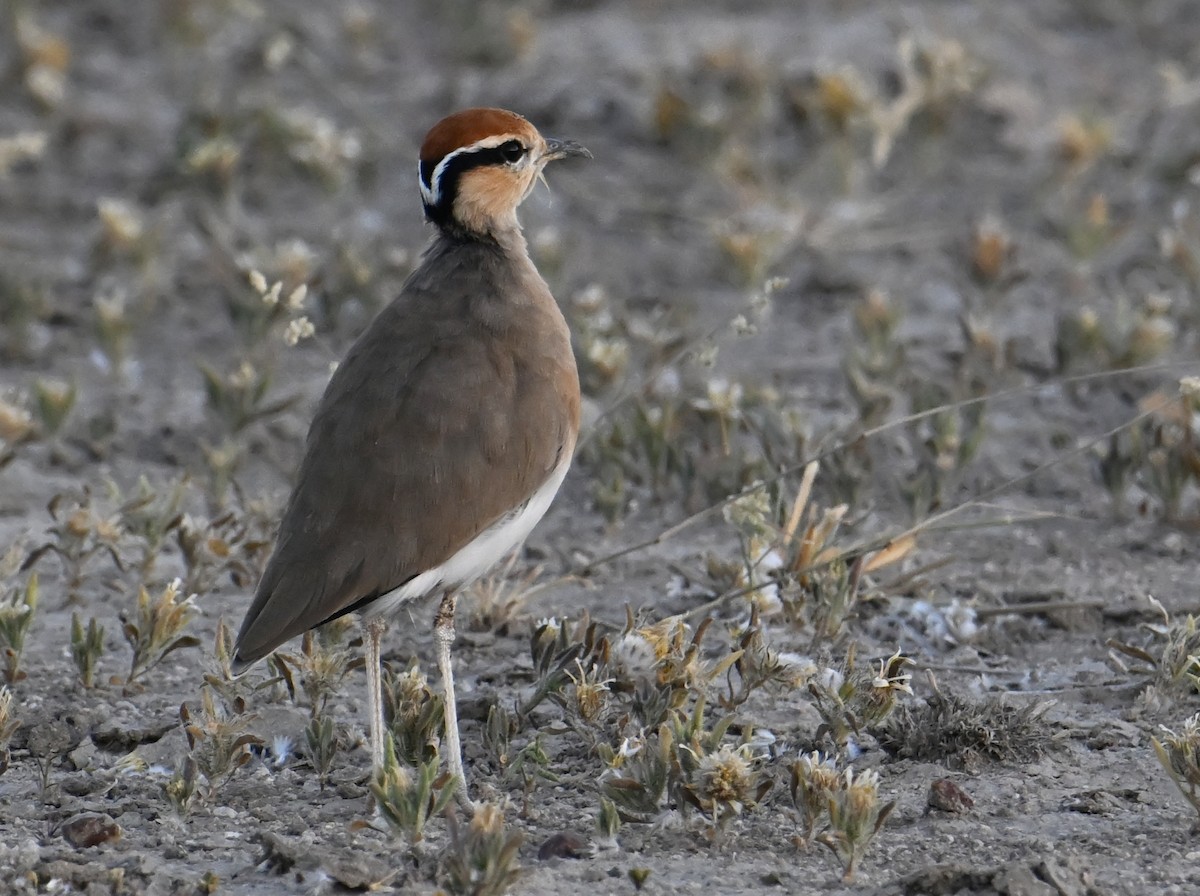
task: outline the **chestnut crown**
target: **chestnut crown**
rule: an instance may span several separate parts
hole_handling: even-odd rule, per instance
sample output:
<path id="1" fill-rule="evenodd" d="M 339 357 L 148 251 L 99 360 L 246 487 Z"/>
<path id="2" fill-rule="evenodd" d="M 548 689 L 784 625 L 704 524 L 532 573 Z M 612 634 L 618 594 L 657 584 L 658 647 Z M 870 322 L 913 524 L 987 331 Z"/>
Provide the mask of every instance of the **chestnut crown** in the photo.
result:
<path id="1" fill-rule="evenodd" d="M 419 174 L 420 188 L 426 217 L 444 231 L 473 236 L 491 236 L 519 228 L 515 210 L 533 188 L 547 162 L 568 157 L 592 157 L 586 149 L 574 141 L 545 138 L 524 118 L 514 113 L 496 108 L 472 108 L 455 113 L 439 121 L 427 134 L 420 149 Z"/>

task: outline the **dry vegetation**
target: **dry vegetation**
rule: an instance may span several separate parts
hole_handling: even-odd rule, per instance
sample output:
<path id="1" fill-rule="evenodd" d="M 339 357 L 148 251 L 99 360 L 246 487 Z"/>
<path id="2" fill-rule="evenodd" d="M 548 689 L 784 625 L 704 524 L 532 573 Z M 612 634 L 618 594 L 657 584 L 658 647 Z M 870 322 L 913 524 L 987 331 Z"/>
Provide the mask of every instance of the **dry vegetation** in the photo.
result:
<path id="1" fill-rule="evenodd" d="M 452 894 L 767 891 L 1082 893 L 1188 892 L 1199 883 L 1182 795 L 1200 812 L 1200 637 L 1194 580 L 1200 548 L 1200 23 L 1183 0 L 1139 4 L 806 4 L 477 4 L 418 2 L 414 19 L 381 2 L 283 5 L 207 0 L 153 5 L 134 21 L 116 1 L 80 7 L 0 0 L 0 877 L 17 892 L 310 892 L 322 886 Z M 369 780 L 357 629 L 345 619 L 306 636 L 239 680 L 230 675 L 230 634 L 260 573 L 313 403 L 339 354 L 404 280 L 422 240 L 411 158 L 423 128 L 453 107 L 504 104 L 594 150 L 591 168 L 558 172 L 524 211 L 533 252 L 572 324 L 588 410 L 577 462 L 562 496 L 525 551 L 472 590 L 458 647 L 468 770 L 481 811 L 462 819 L 440 762 L 441 700 L 429 686 L 428 608 L 394 624 L 384 685 L 389 744 L 384 773 Z"/>

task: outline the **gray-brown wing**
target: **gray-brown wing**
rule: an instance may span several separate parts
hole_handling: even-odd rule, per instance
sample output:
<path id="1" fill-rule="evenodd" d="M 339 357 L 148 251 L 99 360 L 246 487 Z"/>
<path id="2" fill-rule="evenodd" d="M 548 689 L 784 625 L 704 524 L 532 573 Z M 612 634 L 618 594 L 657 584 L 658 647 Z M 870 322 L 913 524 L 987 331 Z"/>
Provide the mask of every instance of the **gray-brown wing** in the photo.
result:
<path id="1" fill-rule="evenodd" d="M 242 666 L 260 658 L 282 643 L 367 599 L 386 593 L 424 571 L 441 564 L 498 518 L 521 503 L 546 479 L 564 451 L 572 451 L 578 410 L 574 360 L 564 367 L 561 350 L 565 332 L 526 333 L 539 342 L 533 349 L 514 353 L 490 329 L 440 315 L 420 326 L 397 304 L 382 312 L 334 375 L 314 419 L 293 495 L 281 523 L 280 537 L 239 635 L 237 659 Z M 552 330 L 562 328 L 561 318 L 544 324 Z"/>

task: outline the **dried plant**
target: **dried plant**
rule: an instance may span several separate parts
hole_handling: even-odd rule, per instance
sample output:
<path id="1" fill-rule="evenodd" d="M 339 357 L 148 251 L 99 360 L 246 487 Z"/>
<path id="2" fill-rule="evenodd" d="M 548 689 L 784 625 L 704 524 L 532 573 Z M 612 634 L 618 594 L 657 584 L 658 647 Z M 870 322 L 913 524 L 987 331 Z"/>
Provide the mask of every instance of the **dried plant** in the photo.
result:
<path id="1" fill-rule="evenodd" d="M 15 403 L 0 396 L 0 468 L 4 467 L 16 457 L 16 450 L 18 446 L 34 437 L 36 429 L 33 415 L 20 403 Z M 3 280 L 0 280 L 0 290 L 4 285 Z"/>
<path id="2" fill-rule="evenodd" d="M 40 378 L 35 381 L 34 388 L 35 405 L 41 432 L 51 439 L 58 439 L 67 418 L 75 405 L 77 397 L 77 389 L 74 383 L 68 383 L 60 380 Z"/>
<path id="3" fill-rule="evenodd" d="M 12 588 L 0 603 L 0 647 L 3 653 L 4 663 L 4 680 L 10 685 L 27 677 L 20 665 L 26 638 L 35 617 L 38 603 L 38 576 L 31 572 L 24 587 Z"/>
<path id="4" fill-rule="evenodd" d="M 184 817 L 189 811 L 196 795 L 196 777 L 198 769 L 196 761 L 189 753 L 181 758 L 172 777 L 166 782 L 162 784 L 163 793 L 177 814 Z"/>
<path id="5" fill-rule="evenodd" d="M 1113 370 L 1146 364 L 1163 355 L 1174 345 L 1178 328 L 1169 314 L 1171 301 L 1161 294 L 1150 294 L 1137 306 L 1120 297 L 1101 309 L 1085 306 L 1060 317 L 1057 323 L 1054 346 L 1057 367 L 1060 373 L 1077 373 L 1090 370 Z"/>
<path id="6" fill-rule="evenodd" d="M 336 621 L 317 630 L 306 632 L 302 639 L 300 654 L 275 654 L 280 661 L 277 666 L 294 697 L 293 671 L 298 674 L 301 688 L 308 700 L 311 715 L 315 717 L 324 715 L 326 704 L 330 696 L 337 692 L 345 678 L 362 661 L 355 661 L 348 649 L 337 642 L 338 636 L 329 626 L 339 627 L 341 621 Z"/>
<path id="7" fill-rule="evenodd" d="M 581 347 L 581 373 L 588 392 L 614 391 L 626 385 L 622 372 L 630 365 L 630 358 L 646 359 L 645 387 L 620 394 L 581 446 L 581 460 L 594 468 L 594 495 L 598 508 L 613 521 L 621 517 L 631 502 L 648 489 L 660 498 L 718 500 L 787 463 L 805 443 L 804 427 L 795 409 L 784 405 L 781 393 L 770 387 L 755 388 L 712 371 L 723 343 L 751 335 L 770 309 L 773 295 L 787 283 L 776 277 L 748 293 L 745 302 L 727 321 L 692 339 L 685 339 L 681 326 L 659 314 L 647 319 L 611 308 L 603 289 L 590 285 L 574 297 L 575 321 Z"/>
<path id="8" fill-rule="evenodd" d="M 894 384 L 900 382 L 906 359 L 904 346 L 896 338 L 896 331 L 901 319 L 901 309 L 884 291 L 872 288 L 854 308 L 851 317 L 854 328 L 854 338 L 848 341 L 842 368 L 847 384 L 858 408 L 860 422 L 867 427 L 879 425 L 896 400 Z"/>
<path id="9" fill-rule="evenodd" d="M 239 585 L 256 579 L 271 543 L 266 531 L 267 524 L 262 513 L 253 509 L 239 513 L 231 509 L 211 519 L 184 513 L 175 530 L 175 537 L 185 565 L 184 589 L 190 593 L 205 594 L 214 588 L 222 576 L 228 576 Z"/>
<path id="10" fill-rule="evenodd" d="M 199 646 L 200 640 L 194 636 L 181 634 L 195 613 L 194 594 L 180 600 L 181 581 L 177 579 L 165 586 L 157 598 L 153 598 L 144 586 L 139 587 L 136 614 L 132 617 L 126 612 L 121 613 L 122 631 L 133 652 L 127 683 L 131 684 L 175 650 Z"/>
<path id="11" fill-rule="evenodd" d="M 618 848 L 617 836 L 620 830 L 621 824 L 620 814 L 615 803 L 611 799 L 601 796 L 600 805 L 596 820 L 597 844 L 601 849 L 613 849 Z"/>
<path id="12" fill-rule="evenodd" d="M 142 208 L 136 202 L 113 197 L 101 197 L 95 204 L 101 227 L 96 253 L 109 259 L 127 256 L 143 264 L 148 258 L 152 249 L 153 228 L 147 226 Z"/>
<path id="13" fill-rule="evenodd" d="M 1200 816 L 1200 712 L 1186 720 L 1180 734 L 1162 725 L 1164 734 L 1161 741 L 1155 737 L 1151 739 L 1158 760 L 1184 797 Z"/>
<path id="14" fill-rule="evenodd" d="M 222 374 L 206 364 L 200 364 L 209 408 L 215 419 L 220 422 L 227 434 L 236 435 L 253 423 L 277 415 L 286 410 L 296 401 L 295 396 L 269 402 L 267 396 L 271 386 L 271 378 L 268 372 L 262 370 L 248 360 L 242 360 L 237 367 L 227 374 Z"/>
<path id="15" fill-rule="evenodd" d="M 143 579 L 149 577 L 169 535 L 178 528 L 183 518 L 181 510 L 188 487 L 187 476 L 181 476 L 163 490 L 156 490 L 143 475 L 138 481 L 136 492 L 120 504 L 117 514 L 121 531 L 139 542 L 141 558 L 138 568 Z"/>
<path id="16" fill-rule="evenodd" d="M 74 746 L 71 726 L 67 721 L 60 718 L 52 718 L 30 728 L 27 733 L 26 746 L 30 757 L 38 768 L 40 783 L 40 791 L 42 799 L 46 799 L 50 786 L 50 776 L 56 762 Z"/>
<path id="17" fill-rule="evenodd" d="M 91 491 L 85 487 L 80 493 L 61 493 L 54 496 L 48 504 L 48 510 L 54 522 L 48 531 L 52 538 L 32 551 L 23 566 L 29 568 L 50 552 L 61 562 L 68 604 L 80 602 L 82 589 L 91 573 L 92 561 L 97 555 L 106 554 L 118 570 L 125 570 L 125 564 L 117 548 L 124 534 L 118 514 L 104 515 L 94 509 Z"/>
<path id="18" fill-rule="evenodd" d="M 915 539 L 906 538 L 870 554 L 856 554 L 852 560 L 848 548 L 838 545 L 837 536 L 849 508 L 845 504 L 822 510 L 809 500 L 820 466 L 814 461 L 807 465 L 795 497 L 784 521 L 763 488 L 751 490 L 724 505 L 725 520 L 737 530 L 743 544 L 742 558 L 731 565 L 710 555 L 707 568 L 716 580 L 746 597 L 753 611 L 764 618 L 781 614 L 796 626 L 811 631 L 814 646 L 836 638 L 856 609 L 866 586 L 865 576 L 903 560 L 915 547 Z"/>
<path id="19" fill-rule="evenodd" d="M 478 580 L 470 589 L 469 616 L 468 625 L 474 631 L 503 631 L 520 612 L 537 588 L 534 584 L 544 568 L 539 564 L 517 575 L 515 571 L 516 562 L 521 555 L 521 551 L 514 551 L 500 568 Z"/>
<path id="20" fill-rule="evenodd" d="M 645 823 L 655 820 L 662 812 L 667 798 L 674 761 L 674 741 L 670 726 L 664 723 L 657 732 L 623 744 L 620 750 L 609 755 L 601 753 L 610 766 L 600 777 L 601 793 L 614 804 L 622 820 Z"/>
<path id="21" fill-rule="evenodd" d="M 1179 394 L 1172 396 L 1155 391 L 1138 402 L 1142 414 L 1137 424 L 1111 437 L 1106 449 L 1096 458 L 1100 479 L 1109 491 L 1118 512 L 1124 509 L 1127 491 L 1133 484 L 1158 502 L 1162 517 L 1167 520 L 1181 520 L 1186 495 L 1200 490 L 1200 445 L 1196 439 L 1197 411 L 1200 407 L 1200 378 L 1190 377 L 1181 380 Z"/>
<path id="22" fill-rule="evenodd" d="M 856 662 L 856 646 L 851 645 L 840 670 L 829 669 L 813 677 L 807 687 L 823 720 L 817 736 L 827 736 L 839 750 L 847 747 L 852 737 L 867 729 L 874 729 L 883 724 L 899 705 L 899 694 L 911 695 L 911 674 L 904 669 L 912 661 L 899 651 L 886 659 L 881 659 L 878 671 L 860 668 Z"/>
<path id="23" fill-rule="evenodd" d="M 1149 596 L 1148 603 L 1162 615 L 1162 622 L 1142 626 L 1152 635 L 1152 640 L 1143 646 L 1132 645 L 1115 639 L 1107 640 L 1110 660 L 1125 672 L 1144 675 L 1150 678 L 1152 696 L 1173 699 L 1200 692 L 1200 620 L 1190 614 L 1182 619 L 1174 619 L 1161 603 Z M 1136 660 L 1141 665 L 1129 666 L 1121 656 Z"/>
<path id="24" fill-rule="evenodd" d="M 576 720 L 583 725 L 588 725 L 598 722 L 608 704 L 610 692 L 610 686 L 616 679 L 605 677 L 598 664 L 587 666 L 577 657 L 575 661 L 576 672 L 570 675 L 571 683 L 569 695 L 562 695 L 560 703 L 568 712 L 569 717 Z"/>
<path id="25" fill-rule="evenodd" d="M 1012 236 L 1002 220 L 994 215 L 990 214 L 984 216 L 977 224 L 972 233 L 969 255 L 971 270 L 975 277 L 984 284 L 994 284 L 1004 278 L 1010 267 L 1015 251 Z"/>
<path id="26" fill-rule="evenodd" d="M 259 109 L 264 132 L 277 143 L 283 157 L 291 159 L 304 172 L 333 187 L 352 174 L 362 154 L 362 140 L 353 129 L 338 126 L 334 121 L 310 109 L 302 108 L 280 108 L 273 103 Z"/>
<path id="27" fill-rule="evenodd" d="M 862 857 L 872 840 L 895 808 L 895 801 L 880 806 L 878 797 L 879 775 L 872 769 L 856 774 L 849 767 L 839 781 L 840 785 L 829 797 L 829 830 L 817 836 L 817 841 L 828 847 L 843 862 L 845 882 L 853 880 Z"/>
<path id="28" fill-rule="evenodd" d="M 80 681 L 84 688 L 91 689 L 94 685 L 96 664 L 104 649 L 104 628 L 98 624 L 95 617 L 90 618 L 86 631 L 77 613 L 72 613 L 71 634 L 71 655 L 79 675 Z"/>
<path id="29" fill-rule="evenodd" d="M 221 506 L 226 502 L 228 493 L 235 483 L 234 477 L 240 467 L 245 455 L 244 443 L 232 436 L 226 435 L 217 446 L 202 441 L 201 446 L 208 473 L 209 489 L 212 501 Z"/>
<path id="30" fill-rule="evenodd" d="M 185 702 L 180 708 L 180 714 L 188 744 L 190 757 L 207 782 L 209 800 L 215 797 L 217 789 L 252 758 L 251 745 L 262 745 L 262 739 L 246 732 L 254 717 L 247 713 L 244 700 L 237 698 L 227 707 L 216 703 L 211 687 L 203 686 L 201 690 L 201 704 L 199 714 L 192 713 Z"/>
<path id="31" fill-rule="evenodd" d="M 379 810 L 394 834 L 406 836 L 413 847 L 423 839 L 425 826 L 430 816 L 440 814 L 449 806 L 454 797 L 457 783 L 449 772 L 438 774 L 439 756 L 412 767 L 407 766 L 398 760 L 394 741 L 389 733 L 385 741 L 384 763 L 371 784 L 371 790 L 375 797 Z"/>
<path id="32" fill-rule="evenodd" d="M 734 710 L 740 707 L 759 689 L 766 688 L 787 692 L 805 686 L 819 671 L 814 661 L 805 656 L 790 652 L 780 653 L 768 643 L 758 607 L 752 604 L 749 620 L 742 626 L 735 627 L 733 634 L 737 639 L 734 646 L 740 654 L 729 671 L 725 692 L 718 695 L 718 702 L 722 709 Z"/>
<path id="33" fill-rule="evenodd" d="M 20 719 L 16 716 L 14 706 L 15 698 L 13 692 L 5 685 L 0 685 L 0 776 L 8 769 L 10 760 L 9 743 L 21 724 Z"/>
<path id="34" fill-rule="evenodd" d="M 799 813 L 802 833 L 795 839 L 796 845 L 806 848 L 821 829 L 823 821 L 827 818 L 830 801 L 835 791 L 840 787 L 841 781 L 835 757 L 813 752 L 802 756 L 790 766 L 789 791 L 793 805 Z"/>
<path id="35" fill-rule="evenodd" d="M 382 679 L 384 721 L 394 740 L 398 758 L 406 764 L 414 766 L 438 756 L 444 725 L 443 699 L 429 686 L 427 678 L 415 661 L 405 672 L 394 673 L 389 666 L 384 669 Z"/>
<path id="36" fill-rule="evenodd" d="M 715 750 L 697 758 L 689 780 L 681 789 L 682 795 L 708 818 L 714 838 L 723 834 L 730 821 L 760 804 L 771 788 L 772 783 L 762 772 L 757 761 L 751 757 L 746 746 L 736 747 L 725 743 Z"/>
<path id="37" fill-rule="evenodd" d="M 444 874 L 443 885 L 452 896 L 502 896 L 520 877 L 520 869 L 517 863 L 517 853 L 523 839 L 519 833 L 506 833 L 502 811 L 493 804 L 485 803 L 479 807 L 469 823 L 464 837 L 455 816 L 450 815 L 449 826 L 451 842 L 443 861 Z"/>
<path id="38" fill-rule="evenodd" d="M 129 297 L 125 289 L 114 287 L 106 291 L 96 293 L 93 298 L 93 306 L 95 313 L 96 339 L 108 371 L 116 379 L 123 380 L 128 376 L 129 358 L 129 347 L 133 330 L 133 321 L 128 309 Z"/>

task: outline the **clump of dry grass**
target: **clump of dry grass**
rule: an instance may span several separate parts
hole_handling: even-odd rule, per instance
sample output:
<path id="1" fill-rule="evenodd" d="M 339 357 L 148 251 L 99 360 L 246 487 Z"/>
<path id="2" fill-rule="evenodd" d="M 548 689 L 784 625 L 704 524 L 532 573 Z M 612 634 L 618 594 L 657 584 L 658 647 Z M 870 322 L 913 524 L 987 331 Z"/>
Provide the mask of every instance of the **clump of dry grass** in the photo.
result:
<path id="1" fill-rule="evenodd" d="M 923 703 L 901 703 L 887 720 L 872 731 L 882 747 L 896 757 L 945 762 L 958 767 L 974 767 L 983 762 L 1027 762 L 1041 757 L 1053 744 L 1053 733 L 1044 716 L 1053 705 L 1053 701 L 1025 701 L 1018 704 L 995 695 L 976 700 L 946 694 L 936 689 Z"/>

